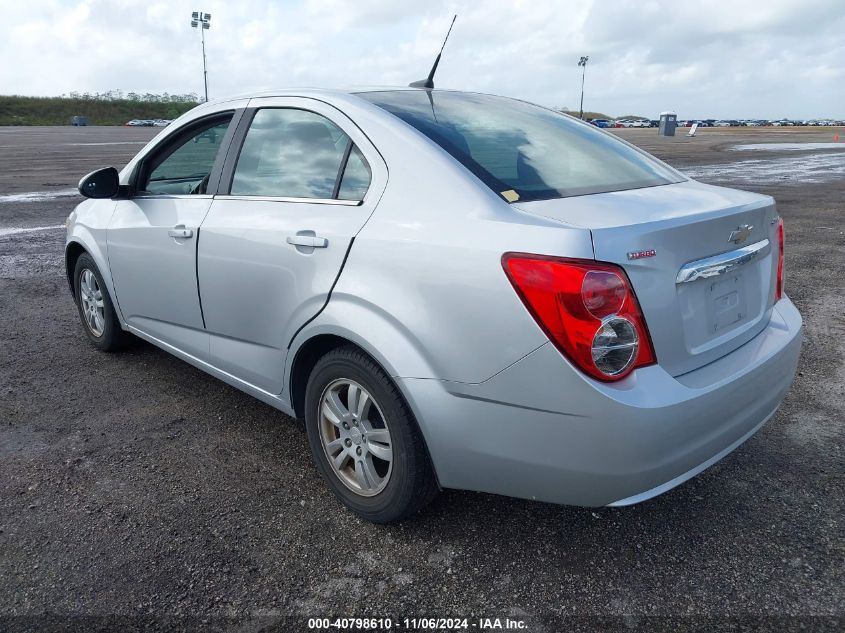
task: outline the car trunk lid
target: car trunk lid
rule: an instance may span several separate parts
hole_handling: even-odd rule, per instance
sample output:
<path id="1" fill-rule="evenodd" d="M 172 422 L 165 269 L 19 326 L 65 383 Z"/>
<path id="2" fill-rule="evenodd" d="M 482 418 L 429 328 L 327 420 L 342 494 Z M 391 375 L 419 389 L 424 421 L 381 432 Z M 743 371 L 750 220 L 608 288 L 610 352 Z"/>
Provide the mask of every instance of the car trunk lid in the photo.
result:
<path id="1" fill-rule="evenodd" d="M 626 191 L 514 204 L 520 210 L 591 230 L 596 260 L 622 265 L 628 275 L 646 319 L 659 364 L 672 375 L 684 374 L 726 355 L 751 339 L 767 325 L 771 314 L 777 263 L 777 214 L 771 197 L 688 181 L 675 184 Z"/>

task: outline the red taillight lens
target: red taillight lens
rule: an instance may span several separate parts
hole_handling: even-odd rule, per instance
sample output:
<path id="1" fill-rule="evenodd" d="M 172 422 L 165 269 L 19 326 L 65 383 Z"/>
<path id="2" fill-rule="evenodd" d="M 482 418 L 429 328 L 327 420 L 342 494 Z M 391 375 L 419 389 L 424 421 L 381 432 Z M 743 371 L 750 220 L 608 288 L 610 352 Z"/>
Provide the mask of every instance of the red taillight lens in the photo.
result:
<path id="1" fill-rule="evenodd" d="M 618 312 L 623 305 L 626 293 L 625 283 L 617 273 L 603 270 L 589 270 L 584 277 L 581 289 L 581 293 L 584 304 L 588 311 L 596 317 L 600 319 Z"/>
<path id="2" fill-rule="evenodd" d="M 784 230 L 783 219 L 779 218 L 777 227 L 778 243 L 779 248 L 778 257 L 777 272 L 775 296 L 775 302 L 779 301 L 783 296 L 783 276 L 784 254 Z"/>
<path id="3" fill-rule="evenodd" d="M 583 371 L 594 378 L 605 381 L 620 380 L 637 367 L 654 364 L 656 360 L 644 318 L 624 270 L 616 265 L 588 260 L 579 260 L 518 253 L 507 253 L 501 258 L 505 272 L 528 310 L 560 351 Z"/>

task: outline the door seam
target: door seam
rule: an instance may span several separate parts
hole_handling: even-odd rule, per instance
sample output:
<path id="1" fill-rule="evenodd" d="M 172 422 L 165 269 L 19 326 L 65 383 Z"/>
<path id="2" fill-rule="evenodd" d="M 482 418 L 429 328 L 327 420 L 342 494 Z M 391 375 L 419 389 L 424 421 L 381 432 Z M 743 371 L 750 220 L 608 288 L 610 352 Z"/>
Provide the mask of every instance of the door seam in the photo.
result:
<path id="1" fill-rule="evenodd" d="M 199 243 L 201 227 L 197 227 L 195 245 L 195 273 L 197 294 L 203 329 L 207 331 L 204 315 L 200 288 L 199 271 L 198 265 Z"/>
<path id="2" fill-rule="evenodd" d="M 287 346 L 287 350 L 289 351 L 295 339 L 302 330 L 322 313 L 328 304 L 333 291 L 337 284 L 347 261 L 350 252 L 355 240 L 355 236 L 353 236 L 350 241 L 350 242 L 340 266 L 338 273 L 333 282 L 328 292 L 324 303 L 319 310 L 299 327 L 292 336 Z"/>

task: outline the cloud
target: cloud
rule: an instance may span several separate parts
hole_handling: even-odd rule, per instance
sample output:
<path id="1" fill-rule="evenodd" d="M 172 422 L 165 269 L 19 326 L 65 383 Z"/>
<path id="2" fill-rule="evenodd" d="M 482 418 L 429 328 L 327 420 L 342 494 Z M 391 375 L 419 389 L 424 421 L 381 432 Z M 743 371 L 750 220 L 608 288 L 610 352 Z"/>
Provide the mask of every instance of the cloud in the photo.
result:
<path id="1" fill-rule="evenodd" d="M 580 97 L 579 56 L 590 55 L 586 78 L 585 108 L 614 114 L 639 113 L 649 116 L 668 108 L 690 117 L 845 117 L 845 5 L 839 0 L 772 0 L 740 3 L 726 0 L 619 0 L 614 2 L 542 0 L 448 0 L 404 2 L 381 0 L 238 1 L 204 0 L 202 9 L 212 14 L 212 29 L 206 33 L 211 98 L 265 88 L 291 86 L 402 85 L 426 75 L 454 12 L 460 14 L 437 76 L 439 86 L 506 94 L 549 105 L 576 108 Z M 0 29 L 0 90 L 5 93 L 53 95 L 72 91 L 203 92 L 200 33 L 188 25 L 197 1 L 101 0 L 31 0 L 6 7 Z"/>

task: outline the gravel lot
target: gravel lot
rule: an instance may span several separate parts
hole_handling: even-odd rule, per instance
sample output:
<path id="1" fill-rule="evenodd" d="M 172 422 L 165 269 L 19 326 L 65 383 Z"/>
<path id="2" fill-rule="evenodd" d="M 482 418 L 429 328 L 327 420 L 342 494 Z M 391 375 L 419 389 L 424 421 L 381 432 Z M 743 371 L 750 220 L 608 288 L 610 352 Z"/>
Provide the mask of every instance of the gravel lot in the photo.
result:
<path id="1" fill-rule="evenodd" d="M 0 309 L 5 316 L 0 322 L 0 630 L 161 630 L 307 631 L 307 616 L 440 617 L 509 617 L 525 622 L 526 631 L 619 630 L 842 630 L 845 625 L 845 317 L 845 152 L 732 150 L 732 144 L 832 141 L 831 128 L 700 129 L 696 138 L 660 138 L 654 130 L 621 130 L 620 135 L 703 180 L 775 195 L 786 224 L 786 290 L 804 315 L 806 332 L 799 376 L 776 417 L 757 435 L 717 466 L 660 498 L 630 508 L 582 510 L 467 492 L 446 492 L 422 514 L 398 526 L 373 526 L 344 511 L 327 490 L 311 463 L 305 435 L 297 422 L 143 342 L 119 356 L 97 353 L 85 340 L 63 273 L 64 227 L 14 233 L 11 229 L 60 226 L 78 199 L 71 191 L 81 175 L 101 165 L 124 164 L 156 130 L 93 128 L 0 128 Z"/>

